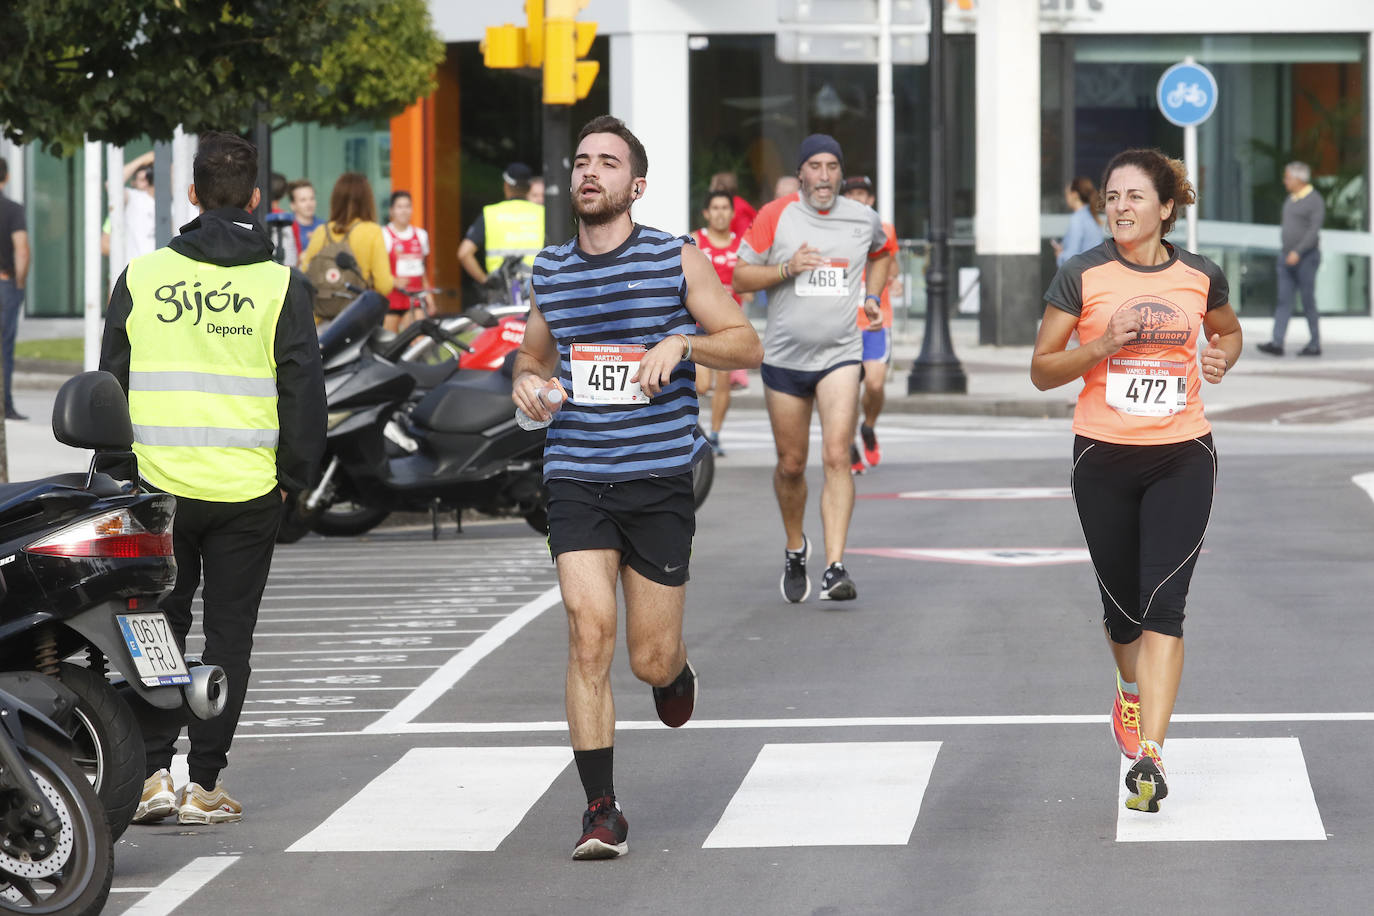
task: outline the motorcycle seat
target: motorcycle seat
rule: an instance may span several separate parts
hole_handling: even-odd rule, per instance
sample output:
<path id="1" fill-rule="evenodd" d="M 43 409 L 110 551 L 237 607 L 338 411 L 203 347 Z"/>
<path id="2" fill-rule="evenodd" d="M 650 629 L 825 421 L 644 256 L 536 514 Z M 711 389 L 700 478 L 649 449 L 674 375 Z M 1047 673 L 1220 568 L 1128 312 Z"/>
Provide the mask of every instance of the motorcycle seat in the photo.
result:
<path id="1" fill-rule="evenodd" d="M 438 386 L 423 398 L 412 413 L 412 420 L 418 425 L 442 433 L 478 433 L 513 418 L 515 408 L 511 398 L 510 381 L 499 372 L 481 371 L 462 371 L 451 380 Z"/>
<path id="2" fill-rule="evenodd" d="M 54 487 L 61 487 L 75 489 L 86 489 L 87 474 L 80 472 L 72 472 L 34 480 L 0 484 L 0 511 L 14 504 L 32 498 Z M 105 474 L 95 474 L 88 492 L 99 497 L 119 496 L 125 492 L 124 487 L 120 482 Z"/>

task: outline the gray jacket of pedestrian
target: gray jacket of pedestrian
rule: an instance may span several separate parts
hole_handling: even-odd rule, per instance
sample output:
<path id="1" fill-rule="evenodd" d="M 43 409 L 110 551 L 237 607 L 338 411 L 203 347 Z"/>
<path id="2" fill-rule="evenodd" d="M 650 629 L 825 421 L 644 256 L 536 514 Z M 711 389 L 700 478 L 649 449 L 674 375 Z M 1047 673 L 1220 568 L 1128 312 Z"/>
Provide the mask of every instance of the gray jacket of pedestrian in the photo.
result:
<path id="1" fill-rule="evenodd" d="M 1295 251 L 1301 256 L 1318 247 L 1320 229 L 1325 219 L 1325 205 L 1321 194 L 1314 188 L 1298 200 L 1288 195 L 1283 205 L 1281 217 L 1281 244 L 1284 253 Z"/>

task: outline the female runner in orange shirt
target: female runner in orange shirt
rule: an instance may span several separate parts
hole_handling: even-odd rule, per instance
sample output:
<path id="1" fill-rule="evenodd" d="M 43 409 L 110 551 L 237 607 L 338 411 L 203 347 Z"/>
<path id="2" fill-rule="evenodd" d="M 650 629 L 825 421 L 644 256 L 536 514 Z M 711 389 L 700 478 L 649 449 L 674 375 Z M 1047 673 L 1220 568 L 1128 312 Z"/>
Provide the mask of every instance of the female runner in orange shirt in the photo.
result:
<path id="1" fill-rule="evenodd" d="M 1182 625 L 1188 588 L 1210 515 L 1216 472 L 1216 455 L 1200 396 L 1200 377 L 1218 384 L 1242 352 L 1242 335 L 1224 275 L 1214 262 L 1165 242 L 1181 208 L 1196 201 L 1183 164 L 1155 150 L 1136 150 L 1115 155 L 1104 173 L 1104 208 L 1110 240 L 1065 262 L 1046 293 L 1047 305 L 1031 362 L 1031 379 L 1041 391 L 1084 379 L 1075 414 L 1072 483 L 1075 502 L 1099 584 L 1106 634 L 1117 665 L 1117 689 L 1112 718 L 1117 744 L 1133 763 L 1126 777 L 1129 809 L 1154 812 L 1168 792 L 1161 753 L 1179 686 L 1184 658 Z M 1075 330 L 1082 344 L 1065 349 Z"/>

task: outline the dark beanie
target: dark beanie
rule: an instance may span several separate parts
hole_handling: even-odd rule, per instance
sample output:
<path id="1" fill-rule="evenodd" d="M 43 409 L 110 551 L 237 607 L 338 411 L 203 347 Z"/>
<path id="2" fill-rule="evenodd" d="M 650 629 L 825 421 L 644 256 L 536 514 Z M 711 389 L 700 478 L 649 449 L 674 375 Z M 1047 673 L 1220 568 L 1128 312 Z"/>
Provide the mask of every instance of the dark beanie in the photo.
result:
<path id="1" fill-rule="evenodd" d="M 797 166 L 798 170 L 809 159 L 819 153 L 832 153 L 839 161 L 843 168 L 843 155 L 839 144 L 832 136 L 825 134 L 812 134 L 805 138 L 801 143 L 798 150 Z"/>

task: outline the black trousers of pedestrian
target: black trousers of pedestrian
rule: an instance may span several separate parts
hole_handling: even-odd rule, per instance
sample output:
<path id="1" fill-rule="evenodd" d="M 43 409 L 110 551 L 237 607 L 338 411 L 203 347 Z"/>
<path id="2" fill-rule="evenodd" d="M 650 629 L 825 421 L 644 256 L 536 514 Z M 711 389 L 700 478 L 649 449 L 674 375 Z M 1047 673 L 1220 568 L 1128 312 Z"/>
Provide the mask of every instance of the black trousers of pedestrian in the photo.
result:
<path id="1" fill-rule="evenodd" d="M 191 748 L 188 760 L 190 780 L 212 790 L 226 761 L 248 689 L 253 634 L 271 562 L 281 511 L 281 494 L 275 489 L 264 495 L 241 503 L 221 503 L 178 497 L 172 536 L 178 575 L 172 590 L 160 604 L 183 652 L 193 620 L 192 600 L 204 577 L 202 627 L 205 636 L 204 663 L 222 667 L 228 679 L 227 706 L 221 715 L 209 721 L 194 720 L 188 728 Z M 170 766 L 180 726 L 155 724 L 144 728 L 148 775 Z"/>

